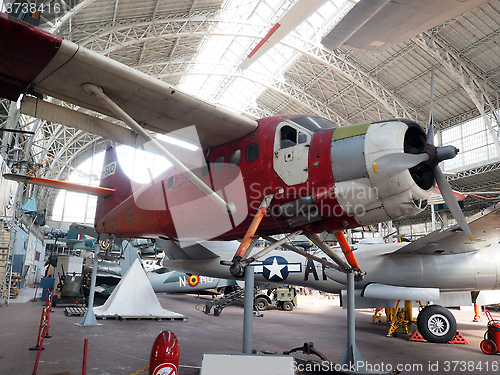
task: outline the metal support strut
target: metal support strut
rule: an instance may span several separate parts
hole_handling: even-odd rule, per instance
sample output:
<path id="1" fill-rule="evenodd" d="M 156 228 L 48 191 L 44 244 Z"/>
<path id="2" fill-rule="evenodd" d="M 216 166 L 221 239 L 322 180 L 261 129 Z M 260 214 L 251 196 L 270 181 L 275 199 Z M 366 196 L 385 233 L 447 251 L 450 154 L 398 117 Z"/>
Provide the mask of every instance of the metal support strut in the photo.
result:
<path id="1" fill-rule="evenodd" d="M 254 295 L 254 267 L 250 265 L 246 267 L 245 277 L 244 296 L 244 311 L 243 334 L 243 354 L 252 354 L 253 326 L 253 317 Z"/>
<path id="2" fill-rule="evenodd" d="M 250 262 L 242 263 L 242 260 L 245 260 L 255 244 L 254 236 L 261 222 L 268 210 L 268 208 L 275 195 L 271 194 L 265 196 L 246 233 L 231 262 L 221 261 L 221 264 L 230 266 L 230 272 L 235 277 L 244 277 L 245 266 Z"/>
<path id="3" fill-rule="evenodd" d="M 355 371 L 364 371 L 365 365 L 355 342 L 355 279 L 360 282 L 364 275 L 361 271 L 358 263 L 354 256 L 350 247 L 342 231 L 334 233 L 337 239 L 348 263 L 347 263 L 336 254 L 331 247 L 321 240 L 319 236 L 315 234 L 307 234 L 307 237 L 336 263 L 338 264 L 339 271 L 347 273 L 347 294 L 348 298 L 347 305 L 347 344 L 339 361 L 339 364 Z"/>
<path id="4" fill-rule="evenodd" d="M 188 178 L 204 193 L 208 196 L 218 205 L 232 215 L 236 214 L 236 207 L 233 202 L 227 202 L 217 194 L 197 176 L 191 171 L 179 160 L 141 127 L 137 122 L 124 111 L 103 92 L 102 88 L 95 85 L 86 83 L 82 85 L 83 90 L 90 94 L 95 96 L 111 111 L 120 119 L 126 123 L 130 128 L 149 142 L 155 151 L 164 156 L 167 160 L 173 164 L 176 169 Z"/>
<path id="5" fill-rule="evenodd" d="M 98 326 L 98 325 L 93 308 L 96 281 L 98 264 L 98 259 L 97 255 L 100 247 L 99 238 L 98 238 L 95 245 L 94 253 L 93 266 L 91 278 L 91 287 L 89 297 L 89 301 L 87 310 L 81 321 L 76 325 L 83 326 Z"/>
<path id="6" fill-rule="evenodd" d="M 337 239 L 343 239 L 343 241 L 339 240 L 341 247 L 346 258 L 348 262 L 344 261 L 339 255 L 337 255 L 331 247 L 323 241 L 321 239 L 317 234 L 312 234 L 310 233 L 306 235 L 313 243 L 333 260 L 340 267 L 336 268 L 336 269 L 344 273 L 354 273 L 356 281 L 362 281 L 364 274 L 360 269 L 358 264 L 342 232 L 335 233 Z"/>
<path id="7" fill-rule="evenodd" d="M 355 343 L 355 300 L 354 273 L 350 271 L 347 275 L 347 294 L 348 298 L 347 309 L 347 345 L 339 361 L 339 365 L 347 365 L 349 369 L 353 368 L 357 371 L 363 371 L 365 366 L 361 355 Z"/>
<path id="8" fill-rule="evenodd" d="M 345 237 L 343 232 L 341 231 L 337 231 L 339 232 L 335 232 L 335 236 L 343 252 L 345 257 L 349 264 L 353 269 L 359 270 L 360 268 L 358 263 Z"/>

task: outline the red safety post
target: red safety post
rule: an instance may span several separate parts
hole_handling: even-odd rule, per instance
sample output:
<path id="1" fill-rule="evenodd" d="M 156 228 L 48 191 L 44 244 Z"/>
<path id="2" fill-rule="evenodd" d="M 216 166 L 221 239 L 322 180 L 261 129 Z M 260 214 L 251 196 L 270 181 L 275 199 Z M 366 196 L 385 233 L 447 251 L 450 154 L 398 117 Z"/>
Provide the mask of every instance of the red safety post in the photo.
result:
<path id="1" fill-rule="evenodd" d="M 50 316 L 52 305 L 53 291 L 49 293 L 47 309 L 46 316 L 46 320 L 47 330 L 45 336 L 45 338 L 49 338 L 53 337 L 49 334 L 49 326 Z"/>
<path id="2" fill-rule="evenodd" d="M 38 365 L 40 357 L 41 351 L 42 349 L 43 351 L 43 346 L 44 336 L 46 332 L 47 326 L 44 326 L 43 335 L 41 336 L 41 340 L 37 355 L 34 366 L 32 375 L 36 375 Z"/>
<path id="3" fill-rule="evenodd" d="M 481 318 L 479 314 L 480 310 L 480 309 L 476 302 L 473 303 L 474 309 L 474 314 L 473 322 L 480 322 L 481 320 Z"/>
<path id="4" fill-rule="evenodd" d="M 44 325 L 45 316 L 46 308 L 48 307 L 43 307 L 42 312 L 37 338 L 37 342 L 35 347 L 32 347 L 28 349 L 31 350 L 39 350 L 40 338 Z"/>
<path id="5" fill-rule="evenodd" d="M 162 375 L 160 374 L 178 375 L 179 359 L 179 355 L 180 353 L 178 341 L 174 333 L 170 331 L 166 330 L 160 333 L 155 340 L 152 347 L 150 358 L 149 371 L 149 375 Z"/>
<path id="6" fill-rule="evenodd" d="M 83 357 L 82 370 L 82 375 L 86 375 L 87 356 L 88 343 L 88 339 L 86 338 L 85 338 L 84 343 Z"/>

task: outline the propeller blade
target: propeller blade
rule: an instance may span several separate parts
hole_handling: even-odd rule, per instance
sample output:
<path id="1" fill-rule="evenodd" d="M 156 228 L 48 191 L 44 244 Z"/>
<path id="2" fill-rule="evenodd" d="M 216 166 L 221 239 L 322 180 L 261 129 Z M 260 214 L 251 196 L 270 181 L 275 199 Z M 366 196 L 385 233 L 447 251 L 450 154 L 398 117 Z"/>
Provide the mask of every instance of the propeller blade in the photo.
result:
<path id="1" fill-rule="evenodd" d="M 433 119 L 433 97 L 434 75 L 434 66 L 432 66 L 431 71 L 431 77 L 430 98 L 430 108 L 429 123 L 426 140 L 427 144 L 435 145 L 434 144 L 434 140 Z"/>
<path id="2" fill-rule="evenodd" d="M 428 160 L 430 156 L 426 153 L 416 154 L 398 153 L 394 153 L 385 155 L 374 161 L 372 167 L 375 173 L 380 173 L 397 172 L 414 167 L 420 163 Z"/>
<path id="3" fill-rule="evenodd" d="M 473 240 L 473 236 L 465 217 L 459 205 L 455 195 L 451 187 L 438 166 L 433 169 L 435 179 L 446 204 L 450 210 L 453 216 L 464 232 L 471 241 Z"/>

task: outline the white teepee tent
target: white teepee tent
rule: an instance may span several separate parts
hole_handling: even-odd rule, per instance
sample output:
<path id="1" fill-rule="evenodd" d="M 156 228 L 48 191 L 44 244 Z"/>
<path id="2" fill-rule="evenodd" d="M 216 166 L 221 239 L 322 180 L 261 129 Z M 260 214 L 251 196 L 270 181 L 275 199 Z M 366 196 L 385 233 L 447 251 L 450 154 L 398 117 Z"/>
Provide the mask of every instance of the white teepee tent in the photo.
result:
<path id="1" fill-rule="evenodd" d="M 98 317 L 120 317 L 129 318 L 133 317 L 171 319 L 184 319 L 183 315 L 163 309 L 158 300 L 154 292 L 146 274 L 141 265 L 137 258 L 119 283 L 104 305 L 94 308 L 95 315 Z"/>

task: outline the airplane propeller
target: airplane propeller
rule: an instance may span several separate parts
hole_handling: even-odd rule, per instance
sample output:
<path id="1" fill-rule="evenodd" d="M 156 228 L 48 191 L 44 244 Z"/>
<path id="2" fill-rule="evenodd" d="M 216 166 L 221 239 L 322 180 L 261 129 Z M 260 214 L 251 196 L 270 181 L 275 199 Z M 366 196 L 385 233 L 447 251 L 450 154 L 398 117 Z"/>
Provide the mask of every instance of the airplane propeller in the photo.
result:
<path id="1" fill-rule="evenodd" d="M 459 150 L 453 146 L 449 146 L 435 147 L 434 142 L 433 115 L 432 106 L 433 102 L 434 68 L 432 68 L 431 75 L 431 90 L 430 109 L 429 124 L 426 139 L 426 144 L 423 150 L 419 154 L 407 153 L 396 153 L 385 155 L 374 161 L 372 167 L 375 173 L 386 173 L 403 171 L 403 170 L 426 165 L 431 169 L 435 180 L 440 190 L 445 202 L 465 234 L 469 237 L 472 242 L 473 236 L 452 189 L 438 165 L 441 161 L 451 159 L 458 154 Z"/>

